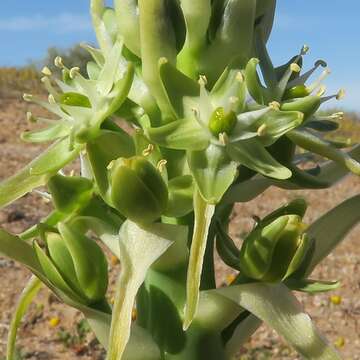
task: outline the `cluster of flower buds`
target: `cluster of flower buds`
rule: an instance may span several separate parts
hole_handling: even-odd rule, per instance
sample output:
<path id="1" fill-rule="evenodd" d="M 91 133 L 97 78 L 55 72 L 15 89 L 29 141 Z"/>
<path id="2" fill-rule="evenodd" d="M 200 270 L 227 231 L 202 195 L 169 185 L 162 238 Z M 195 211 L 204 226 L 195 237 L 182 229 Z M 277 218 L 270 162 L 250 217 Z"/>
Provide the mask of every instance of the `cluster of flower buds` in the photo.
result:
<path id="1" fill-rule="evenodd" d="M 58 224 L 59 233 L 44 231 L 42 237 L 45 243 L 45 249 L 42 249 L 38 243 L 34 241 L 34 249 L 42 269 L 48 280 L 55 288 L 60 290 L 71 299 L 86 305 L 92 305 L 104 301 L 108 283 L 108 267 L 106 258 L 102 250 L 96 242 L 65 223 Z"/>

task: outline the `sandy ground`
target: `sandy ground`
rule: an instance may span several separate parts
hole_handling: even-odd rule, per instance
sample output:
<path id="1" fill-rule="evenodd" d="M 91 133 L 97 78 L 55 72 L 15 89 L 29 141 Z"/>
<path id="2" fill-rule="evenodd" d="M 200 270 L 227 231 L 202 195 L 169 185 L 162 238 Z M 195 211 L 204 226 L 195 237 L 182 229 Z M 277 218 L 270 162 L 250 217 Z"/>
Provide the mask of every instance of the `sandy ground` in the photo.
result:
<path id="1" fill-rule="evenodd" d="M 331 293 L 313 296 L 297 295 L 317 325 L 338 348 L 345 359 L 360 359 L 360 249 L 359 245 L 360 225 L 347 236 L 345 242 L 317 268 L 314 277 L 321 279 L 341 280 L 341 288 Z M 79 359 L 103 359 L 104 353 L 82 321 L 80 315 L 72 309 L 62 306 L 45 288 L 40 293 L 26 317 L 20 332 L 19 341 L 23 358 L 30 359 L 62 359 L 66 360 Z M 360 192 L 360 180 L 351 176 L 331 190 L 305 191 L 290 192 L 272 188 L 249 203 L 236 205 L 231 228 L 232 236 L 239 238 L 251 228 L 253 215 L 262 216 L 291 199 L 299 196 L 306 198 L 310 205 L 306 219 L 309 223 L 343 200 Z M 41 150 L 41 146 L 24 144 L 17 136 L 28 127 L 25 118 L 25 113 L 30 110 L 39 115 L 43 112 L 34 106 L 25 103 L 19 99 L 0 99 L 0 179 L 7 177 L 29 161 Z M 7 330 L 18 295 L 30 276 L 29 272 L 19 265 L 6 259 L 0 258 L 0 360 L 5 353 Z M 49 206 L 35 194 L 29 194 L 6 208 L 0 211 L 0 226 L 16 233 L 35 223 L 49 211 Z M 297 357 L 271 329 L 263 325 L 256 333 L 241 355 L 241 359 L 297 359 Z M 219 282 L 225 282 L 231 272 L 223 263 L 217 261 Z M 332 295 L 339 295 L 340 304 L 334 305 L 331 300 Z M 111 283 L 114 283 L 117 264 L 113 265 Z M 55 318 L 60 322 L 55 326 L 50 320 Z"/>

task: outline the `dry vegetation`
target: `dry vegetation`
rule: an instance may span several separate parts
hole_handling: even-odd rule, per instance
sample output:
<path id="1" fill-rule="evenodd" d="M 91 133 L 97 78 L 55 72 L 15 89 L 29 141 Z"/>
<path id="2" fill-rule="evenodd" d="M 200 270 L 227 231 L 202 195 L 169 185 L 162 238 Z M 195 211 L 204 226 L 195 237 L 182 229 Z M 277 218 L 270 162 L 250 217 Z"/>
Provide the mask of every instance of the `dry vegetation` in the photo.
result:
<path id="1" fill-rule="evenodd" d="M 335 344 L 346 359 L 360 359 L 360 296 L 360 249 L 359 245 L 360 227 L 358 226 L 348 236 L 346 240 L 317 270 L 315 276 L 320 279 L 339 279 L 343 286 L 333 293 L 313 296 L 298 295 L 316 323 Z M 61 359 L 65 360 L 80 359 L 103 359 L 103 351 L 91 334 L 86 324 L 75 310 L 63 306 L 48 291 L 43 289 L 25 318 L 20 332 L 19 343 L 20 348 L 19 359 Z M 20 133 L 29 127 L 25 119 L 25 111 L 31 111 L 36 115 L 40 115 L 44 112 L 36 106 L 22 102 L 19 90 L 26 91 L 35 87 L 35 92 L 40 91 L 38 76 L 34 70 L 27 69 L 19 70 L 7 68 L 0 71 L 0 180 L 12 174 L 42 150 L 40 145 L 23 144 L 19 139 Z M 323 213 L 343 200 L 360 192 L 360 180 L 350 175 L 345 181 L 330 190 L 289 192 L 273 188 L 268 190 L 258 198 L 246 204 L 238 204 L 234 212 L 231 230 L 233 236 L 239 239 L 252 227 L 252 215 L 262 216 L 274 208 L 297 196 L 305 197 L 311 206 L 306 219 L 312 221 Z M 29 276 L 29 272 L 14 262 L 0 257 L 0 360 L 5 353 L 7 330 L 17 297 Z M 49 211 L 50 205 L 41 200 L 37 194 L 31 193 L 0 212 L 0 226 L 16 233 L 37 222 Z M 297 359 L 296 355 L 282 342 L 274 332 L 263 325 L 240 355 L 241 360 L 290 359 Z M 360 141 L 360 127 L 355 115 L 350 114 L 341 129 L 342 136 L 347 137 L 354 134 Z M 228 281 L 232 273 L 217 259 L 217 266 L 219 273 L 219 284 Z M 111 283 L 113 287 L 118 264 L 110 258 L 109 263 L 112 270 Z"/>

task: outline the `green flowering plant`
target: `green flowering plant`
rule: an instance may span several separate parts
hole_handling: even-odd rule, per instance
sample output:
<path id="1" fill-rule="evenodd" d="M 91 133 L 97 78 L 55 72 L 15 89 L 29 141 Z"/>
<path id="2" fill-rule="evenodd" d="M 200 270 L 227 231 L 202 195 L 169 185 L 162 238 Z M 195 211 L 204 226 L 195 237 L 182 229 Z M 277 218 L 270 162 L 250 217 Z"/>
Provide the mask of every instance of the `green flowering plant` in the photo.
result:
<path id="1" fill-rule="evenodd" d="M 250 201 L 271 186 L 289 189 L 313 189 L 328 188 L 351 172 L 360 176 L 360 147 L 351 143 L 326 140 L 326 134 L 337 129 L 342 113 L 323 116 L 317 112 L 323 102 L 343 97 L 343 91 L 326 97 L 323 81 L 330 71 L 321 59 L 310 70 L 303 72 L 303 59 L 308 51 L 307 45 L 284 65 L 274 67 L 265 45 L 272 29 L 276 0 L 232 0 L 114 0 L 114 8 L 106 8 L 102 0 L 91 0 L 91 13 L 99 48 L 83 45 L 94 59 L 87 64 L 87 74 L 81 74 L 79 68 L 67 68 L 59 56 L 54 63 L 62 72 L 62 79 L 55 78 L 48 68 L 44 68 L 42 81 L 49 93 L 48 102 L 25 93 L 24 99 L 40 105 L 53 114 L 57 119 L 38 118 L 28 112 L 28 121 L 44 123 L 42 130 L 28 131 L 21 136 L 27 142 L 52 144 L 19 173 L 0 183 L 0 205 L 5 206 L 42 185 L 48 187 L 44 195 L 52 200 L 53 211 L 38 224 L 17 235 L 0 230 L 0 253 L 24 264 L 34 275 L 22 294 L 10 329 L 7 359 L 13 359 L 17 328 L 26 309 L 42 283 L 66 304 L 80 310 L 107 351 L 107 360 L 214 359 L 230 359 L 264 321 L 274 328 L 304 357 L 310 359 L 340 359 L 339 355 L 323 338 L 291 291 L 314 293 L 333 290 L 339 282 L 312 279 L 311 274 L 316 265 L 326 257 L 360 219 L 360 196 L 348 199 L 308 226 L 303 221 L 307 204 L 298 198 L 259 220 L 239 248 L 228 235 L 229 216 L 235 203 Z M 108 272 L 106 257 L 95 236 L 120 260 L 121 268 L 113 307 L 107 302 Z M 239 274 L 228 287 L 216 288 L 214 265 L 215 247 L 223 262 Z M 81 162 L 80 175 L 66 176 L 61 170 L 78 157 Z M 310 168 L 306 164 L 313 153 L 327 159 Z M 321 67 L 325 68 L 317 80 L 308 84 L 310 77 Z M 127 122 L 127 132 L 115 122 L 119 117 Z M 137 309 L 137 320 L 132 322 L 133 306 Z"/>

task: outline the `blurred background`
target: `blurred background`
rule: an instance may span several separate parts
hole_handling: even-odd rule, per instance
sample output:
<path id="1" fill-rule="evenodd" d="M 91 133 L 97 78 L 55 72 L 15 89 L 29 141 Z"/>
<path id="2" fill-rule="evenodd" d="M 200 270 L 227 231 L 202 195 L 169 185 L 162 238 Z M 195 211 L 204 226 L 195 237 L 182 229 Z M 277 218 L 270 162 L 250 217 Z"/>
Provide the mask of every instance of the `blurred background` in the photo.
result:
<path id="1" fill-rule="evenodd" d="M 40 153 L 45 146 L 41 144 L 24 144 L 18 136 L 30 127 L 25 115 L 29 110 L 36 116 L 47 116 L 46 111 L 33 104 L 24 102 L 21 97 L 24 92 L 45 94 L 39 80 L 39 71 L 45 65 L 52 65 L 55 55 L 61 55 L 69 67 L 84 64 L 89 56 L 77 45 L 81 42 L 95 43 L 89 12 L 89 0 L 0 0 L 0 181 L 10 176 Z M 310 52 L 305 58 L 305 68 L 311 68 L 317 59 L 326 60 L 333 72 L 326 81 L 329 95 L 335 93 L 341 88 L 345 88 L 348 94 L 342 102 L 329 101 L 327 111 L 345 110 L 346 114 L 338 132 L 340 137 L 360 142 L 360 68 L 360 35 L 359 24 L 360 0 L 279 0 L 274 28 L 269 44 L 269 50 L 275 64 L 282 64 L 298 53 L 303 44 L 310 46 Z M 360 360 L 360 297 L 355 295 L 360 291 L 360 246 L 360 225 L 349 234 L 344 243 L 318 268 L 313 278 L 339 280 L 343 286 L 332 293 L 313 296 L 303 296 L 297 294 L 315 322 L 346 359 Z M 104 360 L 104 351 L 91 333 L 88 325 L 77 311 L 64 306 L 48 291 L 43 289 L 23 321 L 19 338 L 17 360 Z M 261 217 L 294 197 L 304 197 L 310 206 L 306 219 L 309 223 L 343 200 L 360 192 L 360 180 L 354 176 L 349 176 L 345 181 L 330 189 L 314 191 L 288 191 L 272 188 L 251 202 L 237 205 L 233 215 L 231 235 L 239 240 L 253 227 L 253 215 Z M 5 360 L 7 331 L 18 295 L 29 277 L 29 272 L 15 263 L 0 257 L 0 360 Z M 0 226 L 14 233 L 19 233 L 39 221 L 49 213 L 51 204 L 44 202 L 38 194 L 33 192 L 0 211 Z M 294 360 L 299 358 L 273 331 L 264 325 L 238 355 L 240 360 Z M 231 282 L 233 273 L 218 260 L 216 264 L 219 284 Z M 109 258 L 111 279 L 110 302 L 119 266 L 115 259 Z"/>

